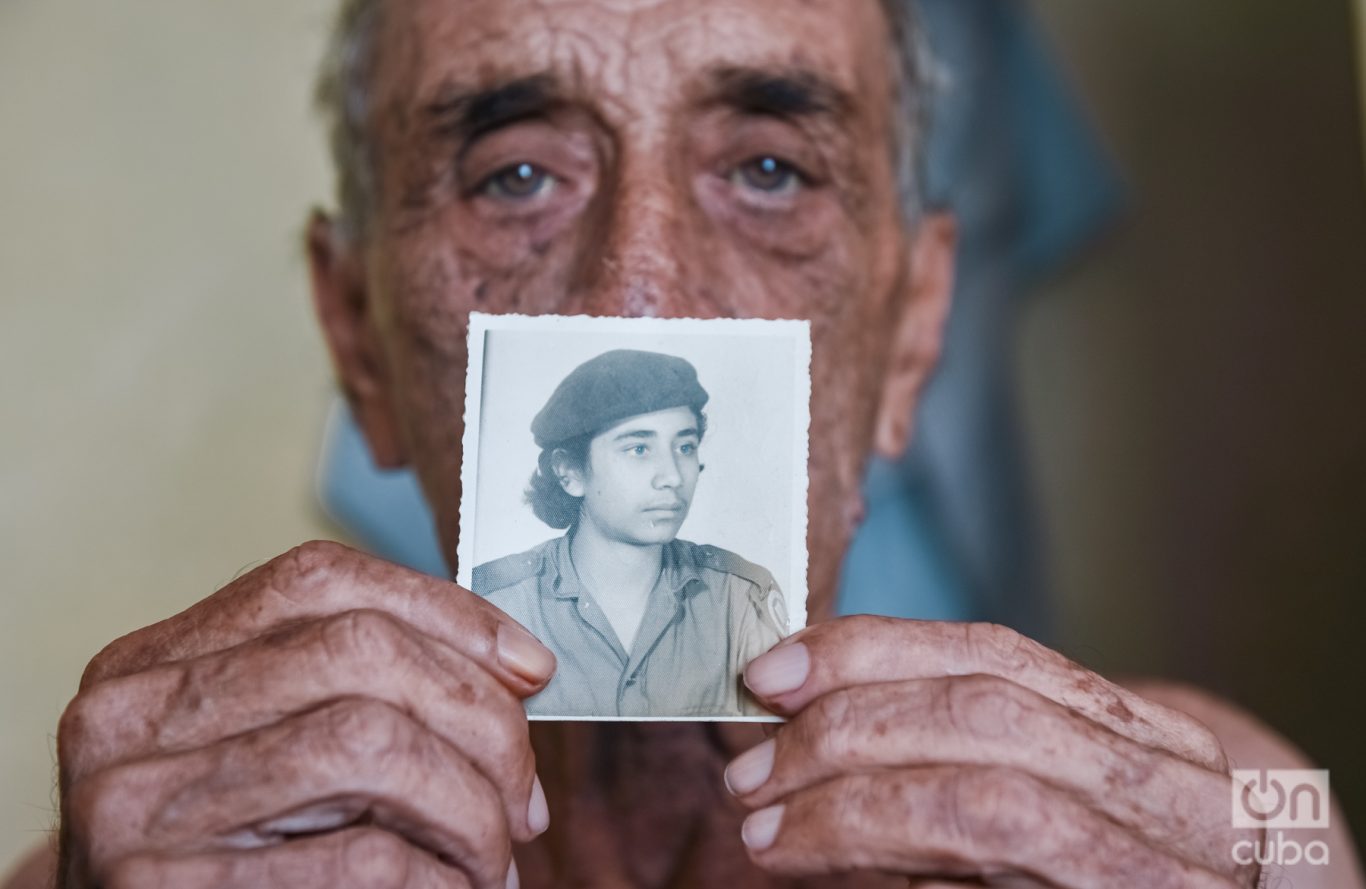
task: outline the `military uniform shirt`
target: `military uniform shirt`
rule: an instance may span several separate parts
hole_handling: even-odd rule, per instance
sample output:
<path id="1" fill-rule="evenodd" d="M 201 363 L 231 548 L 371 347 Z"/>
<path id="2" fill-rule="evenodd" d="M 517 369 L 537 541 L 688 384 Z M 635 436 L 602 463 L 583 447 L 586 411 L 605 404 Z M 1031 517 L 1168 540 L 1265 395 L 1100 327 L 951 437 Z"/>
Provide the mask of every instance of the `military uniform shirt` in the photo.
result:
<path id="1" fill-rule="evenodd" d="M 528 713 L 541 716 L 658 717 L 730 717 L 766 714 L 743 687 L 741 677 L 744 666 L 788 634 L 784 597 L 768 571 L 722 549 L 675 540 L 662 547 L 663 568 L 650 594 L 632 651 L 625 651 L 604 613 L 579 578 L 570 558 L 568 534 L 522 553 L 486 563 L 473 571 L 473 589 L 536 635 L 557 656 L 557 669 L 547 688 L 527 701 Z"/>

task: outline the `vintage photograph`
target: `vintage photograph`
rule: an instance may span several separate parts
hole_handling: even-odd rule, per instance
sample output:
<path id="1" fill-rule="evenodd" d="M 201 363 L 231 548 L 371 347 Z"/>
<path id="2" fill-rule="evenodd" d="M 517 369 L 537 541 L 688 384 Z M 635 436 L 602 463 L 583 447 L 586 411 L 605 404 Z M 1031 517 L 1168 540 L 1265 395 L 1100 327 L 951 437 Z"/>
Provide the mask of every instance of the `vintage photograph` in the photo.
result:
<path id="1" fill-rule="evenodd" d="M 806 468 L 810 381 L 809 325 L 803 321 L 498 316 L 471 315 L 457 580 L 520 622 L 554 653 L 558 666 L 549 686 L 526 702 L 533 719 L 775 719 L 751 698 L 741 679 L 745 664 L 806 623 Z"/>

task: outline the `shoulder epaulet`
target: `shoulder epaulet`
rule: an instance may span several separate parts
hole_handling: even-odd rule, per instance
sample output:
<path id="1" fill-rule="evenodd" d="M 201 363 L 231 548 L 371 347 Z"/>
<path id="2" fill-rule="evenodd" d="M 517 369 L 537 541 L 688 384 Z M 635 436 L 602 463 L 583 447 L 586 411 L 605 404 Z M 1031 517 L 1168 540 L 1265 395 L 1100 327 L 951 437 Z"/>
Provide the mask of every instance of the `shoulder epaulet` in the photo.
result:
<path id="1" fill-rule="evenodd" d="M 503 557 L 483 564 L 474 569 L 472 577 L 472 591 L 479 595 L 484 596 L 518 583 L 539 573 L 544 557 L 545 543 L 527 551 Z"/>
<path id="2" fill-rule="evenodd" d="M 701 565 L 742 578 L 754 584 L 749 593 L 750 602 L 761 619 L 771 623 L 780 638 L 789 634 L 789 620 L 784 594 L 768 570 L 743 558 L 732 552 L 712 546 L 705 545 L 698 548 L 698 558 Z"/>
<path id="3" fill-rule="evenodd" d="M 768 570 L 732 552 L 710 545 L 699 545 L 698 550 L 698 561 L 703 566 L 740 577 L 754 584 L 764 593 L 776 586 L 776 582 Z"/>

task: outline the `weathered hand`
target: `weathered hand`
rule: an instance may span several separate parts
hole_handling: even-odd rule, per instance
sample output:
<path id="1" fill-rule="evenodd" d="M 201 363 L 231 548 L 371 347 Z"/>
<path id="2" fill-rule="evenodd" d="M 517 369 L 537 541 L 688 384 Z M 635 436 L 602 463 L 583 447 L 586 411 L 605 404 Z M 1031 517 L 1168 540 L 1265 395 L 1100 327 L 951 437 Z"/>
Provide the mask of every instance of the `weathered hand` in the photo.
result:
<path id="1" fill-rule="evenodd" d="M 509 843 L 531 839 L 548 825 L 548 812 L 535 771 L 521 699 L 542 688 L 554 670 L 554 657 L 514 621 L 470 592 L 330 543 L 306 544 L 253 571 L 181 614 L 115 641 L 93 660 L 60 724 L 58 740 L 62 805 L 60 887 L 324 887 L 345 886 L 501 888 L 513 882 Z"/>
<path id="2" fill-rule="evenodd" d="M 1017 633 L 998 626 L 896 620 L 864 616 L 833 620 L 798 633 L 750 664 L 745 681 L 771 709 L 792 719 L 769 739 L 733 761 L 726 774 L 727 785 L 753 812 L 742 832 L 753 859 L 767 869 L 793 875 L 868 869 L 903 874 L 922 887 L 944 879 L 972 880 L 981 885 L 1083 887 L 1245 887 L 1257 884 L 1257 867 L 1236 865 L 1231 853 L 1238 840 L 1257 837 L 1230 826 L 1230 779 L 1222 749 L 1210 731 L 1193 719 L 1128 692 Z"/>

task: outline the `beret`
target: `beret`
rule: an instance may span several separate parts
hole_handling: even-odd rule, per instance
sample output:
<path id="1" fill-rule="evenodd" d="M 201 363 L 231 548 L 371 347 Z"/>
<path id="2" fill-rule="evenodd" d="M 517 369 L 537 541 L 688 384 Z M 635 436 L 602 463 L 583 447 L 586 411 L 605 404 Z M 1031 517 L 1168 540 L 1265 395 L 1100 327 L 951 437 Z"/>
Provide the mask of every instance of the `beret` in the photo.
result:
<path id="1" fill-rule="evenodd" d="M 695 368 L 683 358 L 647 351 L 619 349 L 606 352 L 578 366 L 559 385 L 530 425 L 537 446 L 545 449 L 584 435 L 597 433 L 627 418 L 675 407 L 690 407 L 699 412 L 710 397 L 698 381 Z"/>

